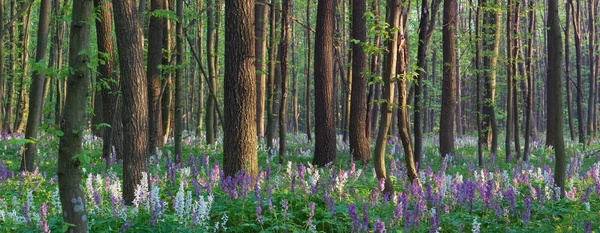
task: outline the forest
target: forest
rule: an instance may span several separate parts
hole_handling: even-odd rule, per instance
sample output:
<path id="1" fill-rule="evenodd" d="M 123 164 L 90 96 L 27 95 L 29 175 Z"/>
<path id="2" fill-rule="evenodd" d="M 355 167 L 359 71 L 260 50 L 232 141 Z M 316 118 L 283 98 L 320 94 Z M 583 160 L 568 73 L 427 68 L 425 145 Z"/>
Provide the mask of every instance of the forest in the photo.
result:
<path id="1" fill-rule="evenodd" d="M 600 11 L 596 0 L 0 0 L 0 232 L 475 232 L 600 232 Z"/>

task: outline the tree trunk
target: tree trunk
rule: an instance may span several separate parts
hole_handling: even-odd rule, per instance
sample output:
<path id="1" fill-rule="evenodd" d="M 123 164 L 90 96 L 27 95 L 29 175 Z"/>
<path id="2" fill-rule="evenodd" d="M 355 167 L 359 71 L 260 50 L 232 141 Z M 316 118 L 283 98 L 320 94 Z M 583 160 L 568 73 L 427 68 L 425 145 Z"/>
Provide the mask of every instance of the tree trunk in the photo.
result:
<path id="1" fill-rule="evenodd" d="M 17 99 L 18 107 L 15 112 L 18 113 L 15 117 L 14 129 L 16 133 L 22 133 L 25 127 L 27 118 L 28 118 L 29 100 L 27 92 L 27 84 L 28 84 L 26 76 L 28 75 L 29 71 L 29 55 L 28 48 L 30 23 L 31 9 L 31 4 L 28 5 L 26 13 L 23 16 L 23 29 L 21 39 L 22 50 L 21 57 L 21 76 L 20 89 L 18 90 Z"/>
<path id="2" fill-rule="evenodd" d="M 30 140 L 37 141 L 38 132 L 42 114 L 43 102 L 43 89 L 45 78 L 44 69 L 40 67 L 39 69 L 34 71 L 30 92 L 29 99 L 30 106 L 27 121 L 27 126 L 25 134 L 25 138 Z M 46 55 L 47 47 L 51 5 L 50 4 L 50 0 L 41 0 L 38 25 L 36 55 L 35 62 L 44 62 Z M 20 169 L 22 171 L 34 172 L 34 161 L 37 151 L 37 147 L 35 142 L 31 142 L 26 144 Z"/>
<path id="3" fill-rule="evenodd" d="M 91 75 L 88 69 L 87 63 L 90 59 L 85 51 L 89 49 L 90 45 L 90 25 L 89 23 L 92 16 L 92 1 L 84 1 L 74 0 L 72 8 L 72 20 L 70 34 L 69 63 L 69 67 L 72 71 L 68 78 L 67 97 L 63 118 L 61 122 L 61 129 L 65 134 L 60 138 L 59 147 L 57 175 L 64 222 L 71 224 L 67 229 L 71 232 L 88 232 L 88 226 L 87 216 L 85 208 L 85 198 L 82 186 L 82 173 L 80 169 L 82 158 L 74 159 L 77 156 L 81 156 L 82 146 L 82 139 L 86 125 L 86 106 L 89 86 L 91 81 Z"/>
<path id="4" fill-rule="evenodd" d="M 10 43 L 10 51 L 9 62 L 10 66 L 6 69 L 10 69 L 10 82 L 8 85 L 6 93 L 7 97 L 6 96 L 5 114 L 3 120 L 3 132 L 9 133 L 13 133 L 13 127 L 12 122 L 14 107 L 14 92 L 16 80 L 16 47 L 15 43 Z M 9 40 L 15 40 L 15 24 L 13 23 L 9 28 Z M 16 2 L 11 0 L 11 6 L 10 15 L 15 18 L 16 10 Z"/>
<path id="5" fill-rule="evenodd" d="M 547 138 L 554 138 L 555 162 L 555 166 L 554 181 L 557 186 L 561 188 L 561 196 L 565 196 L 565 181 L 566 159 L 563 134 L 563 119 L 562 96 L 561 92 L 562 86 L 562 74 L 561 69 L 562 61 L 562 46 L 561 33 L 558 10 L 558 0 L 548 0 L 547 42 L 548 54 L 548 70 L 547 74 L 548 82 L 548 106 L 547 110 L 548 114 L 548 119 Z"/>
<path id="6" fill-rule="evenodd" d="M 286 119 L 288 82 L 288 53 L 290 34 L 290 17 L 291 5 L 290 0 L 283 0 L 282 2 L 283 12 L 282 10 L 281 38 L 279 52 L 279 57 L 281 73 L 281 87 L 280 104 L 278 117 L 279 121 L 279 163 L 282 164 L 286 153 Z"/>
<path id="7" fill-rule="evenodd" d="M 594 71 L 596 47 L 595 46 L 595 14 L 594 16 L 595 11 L 594 9 L 595 5 L 594 0 L 588 0 L 588 25 L 589 35 L 588 39 L 589 47 L 588 57 L 589 63 L 589 76 L 588 109 L 588 113 L 587 130 L 589 135 L 588 145 L 591 145 L 594 137 L 595 132 L 593 127 L 595 123 L 595 117 L 594 117 L 596 105 L 595 104 L 595 88 L 597 80 L 596 80 Z"/>
<path id="8" fill-rule="evenodd" d="M 393 111 L 394 89 L 394 82 L 393 80 L 396 76 L 396 72 L 398 49 L 398 30 L 395 30 L 399 27 L 400 16 L 402 1 L 398 0 L 387 0 L 387 10 L 386 21 L 390 27 L 389 36 L 389 40 L 387 44 L 387 52 L 384 65 L 383 77 L 385 89 L 384 88 L 382 99 L 384 100 L 381 104 L 381 119 L 373 157 L 377 180 L 385 179 L 384 192 L 387 193 L 393 193 L 393 185 L 391 179 L 387 174 L 385 162 L 385 150 L 387 143 L 387 136 L 391 121 Z"/>
<path id="9" fill-rule="evenodd" d="M 421 183 L 419 180 L 412 149 L 411 140 L 409 133 L 409 119 L 407 107 L 408 91 L 408 79 L 407 75 L 408 63 L 408 48 L 406 44 L 405 27 L 405 23 L 408 19 L 408 11 L 405 11 L 401 16 L 398 43 L 399 43 L 398 50 L 396 70 L 396 75 L 399 76 L 398 82 L 399 102 L 397 121 L 399 134 L 404 150 L 405 163 L 408 177 L 412 183 L 415 183 L 421 187 Z"/>
<path id="10" fill-rule="evenodd" d="M 481 72 L 480 68 L 481 56 L 481 52 L 483 49 L 481 34 L 481 13 L 483 6 L 483 0 L 478 0 L 478 6 L 477 4 L 475 23 L 476 24 L 475 29 L 476 33 L 475 40 L 476 40 L 475 47 L 475 51 L 476 55 L 475 59 L 476 81 L 476 116 L 477 132 L 478 164 L 481 169 L 483 166 L 483 159 L 482 140 L 483 140 L 481 120 L 481 87 Z"/>
<path id="11" fill-rule="evenodd" d="M 452 153 L 454 146 L 454 128 L 455 92 L 456 74 L 455 70 L 457 65 L 455 53 L 455 35 L 457 23 L 456 22 L 456 0 L 444 0 L 443 29 L 443 64 L 442 97 L 441 105 L 439 141 L 440 143 L 440 153 L 442 157 Z"/>
<path id="12" fill-rule="evenodd" d="M 255 177 L 258 173 L 256 125 L 256 89 L 254 60 L 255 56 L 254 42 L 255 38 L 253 25 L 254 21 L 254 5 L 253 1 L 226 0 L 225 9 L 225 18 L 226 22 L 225 33 L 227 43 L 225 43 L 225 56 L 224 103 L 224 116 L 227 120 L 223 122 L 224 130 L 224 144 L 223 159 L 225 176 L 234 176 L 241 170 L 245 170 L 245 174 Z"/>
<path id="13" fill-rule="evenodd" d="M 361 45 L 367 42 L 366 25 L 366 20 L 365 16 L 366 10 L 366 0 L 352 0 L 352 40 L 358 41 L 358 43 L 352 43 L 352 93 L 350 111 L 350 150 L 353 154 L 354 160 L 361 160 L 365 166 L 370 162 L 370 137 L 368 137 L 366 128 L 368 123 L 367 119 L 367 102 L 366 97 L 367 79 L 365 75 L 366 71 L 366 54 Z"/>
<path id="14" fill-rule="evenodd" d="M 134 191 L 141 181 L 143 173 L 147 172 L 147 163 L 146 159 L 147 153 L 148 113 L 147 88 L 145 80 L 146 75 L 143 64 L 142 41 L 142 33 L 141 26 L 138 21 L 137 10 L 133 0 L 114 1 L 114 10 L 121 79 L 120 78 L 123 96 L 123 120 L 124 146 L 123 197 L 126 205 L 131 205 L 135 197 Z"/>
<path id="15" fill-rule="evenodd" d="M 266 51 L 267 53 L 267 23 L 268 17 L 267 4 L 265 0 L 261 0 L 255 4 L 255 33 L 256 37 L 255 46 L 257 58 L 256 61 L 257 97 L 257 107 L 256 111 L 257 115 L 256 121 L 257 131 L 257 136 L 261 138 L 264 137 L 264 122 L 265 102 L 267 62 Z"/>
<path id="16" fill-rule="evenodd" d="M 577 116 L 579 136 L 579 142 L 584 144 L 585 138 L 585 132 L 583 114 L 583 92 L 582 69 L 582 60 L 581 23 L 580 18 L 581 20 L 580 0 L 577 0 L 577 7 L 575 11 L 572 4 L 573 15 L 573 19 L 575 38 L 576 57 L 577 89 L 576 97 L 577 105 Z M 549 144 L 547 141 L 547 145 L 553 145 L 553 143 Z"/>
<path id="17" fill-rule="evenodd" d="M 531 129 L 533 113 L 532 110 L 534 102 L 533 101 L 534 95 L 533 91 L 535 88 L 533 80 L 533 47 L 533 39 L 535 27 L 535 0 L 530 0 L 529 5 L 529 26 L 528 53 L 528 57 L 526 60 L 526 68 L 528 88 L 527 94 L 526 105 L 526 112 L 525 135 L 525 143 L 523 160 L 528 162 L 530 150 Z M 567 39 L 569 34 L 568 31 L 568 25 L 567 27 L 567 33 L 565 33 Z M 568 48 L 568 40 L 565 40 L 566 44 L 565 48 Z M 569 69 L 567 64 L 566 69 L 568 78 L 568 71 Z M 571 133 L 572 137 L 575 134 Z M 571 80 L 567 80 L 567 84 L 568 82 Z M 570 93 L 570 90 L 566 91 Z"/>
<path id="18" fill-rule="evenodd" d="M 267 119 L 266 132 L 267 148 L 267 152 L 270 156 L 272 154 L 274 134 L 274 108 L 275 86 L 275 72 L 276 68 L 275 45 L 275 35 L 276 9 L 271 5 L 270 11 L 269 40 L 268 55 L 269 53 L 269 72 L 267 88 Z M 274 2 L 272 1 L 272 5 Z"/>
<path id="19" fill-rule="evenodd" d="M 209 85 L 209 89 L 216 90 L 216 77 L 215 46 L 215 38 L 216 34 L 215 25 L 215 21 L 217 20 L 214 15 L 215 1 L 213 0 L 207 0 L 207 59 L 208 67 L 209 83 L 206 85 Z M 206 117 L 205 121 L 206 127 L 206 143 L 210 145 L 214 143 L 216 138 L 215 131 L 215 116 L 216 104 L 215 100 L 216 96 L 213 96 L 214 93 L 209 93 L 210 96 L 207 98 L 206 109 Z"/>
<path id="20" fill-rule="evenodd" d="M 482 30 L 483 44 L 485 51 L 483 55 L 483 65 L 485 82 L 483 102 L 482 113 L 482 130 L 486 136 L 484 142 L 494 155 L 497 153 L 498 145 L 498 132 L 495 114 L 495 96 L 497 63 L 499 50 L 500 32 L 500 11 L 495 7 L 499 5 L 499 0 L 494 0 L 494 3 L 489 3 L 488 0 L 483 0 L 482 2 L 484 17 Z"/>
<path id="21" fill-rule="evenodd" d="M 175 126 L 174 135 L 174 143 L 175 163 L 179 164 L 182 160 L 182 135 L 184 126 L 183 125 L 184 121 L 183 116 L 184 112 L 183 105 L 184 98 L 183 77 L 183 35 L 183 0 L 177 0 L 176 7 L 176 13 L 178 20 L 176 26 L 176 64 L 178 68 L 176 69 L 175 86 L 175 111 L 174 122 Z"/>
<path id="22" fill-rule="evenodd" d="M 371 77 L 368 82 L 369 91 L 367 97 L 367 116 L 365 121 L 366 123 L 366 137 L 370 142 L 372 131 L 374 131 L 378 117 L 374 115 L 376 113 L 380 111 L 374 109 L 379 105 L 373 102 L 376 99 L 375 94 L 376 90 L 379 85 L 379 82 L 374 82 L 375 80 L 374 76 L 377 74 L 378 62 L 378 53 L 372 53 L 370 60 L 370 70 Z M 374 0 L 372 3 L 372 11 L 375 17 L 379 17 L 379 0 Z M 376 34 L 374 40 L 373 45 L 377 48 L 379 48 L 381 38 L 380 34 Z"/>
<path id="23" fill-rule="evenodd" d="M 311 124 L 311 114 L 310 116 L 311 109 L 310 100 L 312 95 L 310 89 L 310 73 L 311 53 L 311 49 L 312 45 L 310 37 L 311 33 L 309 29 L 311 24 L 310 21 L 311 10 L 310 5 L 311 7 L 311 1 L 307 1 L 306 16 L 306 23 L 307 27 L 305 32 L 306 38 L 307 51 L 306 54 L 307 58 L 305 68 L 305 106 L 306 128 L 306 132 L 308 141 L 312 141 Z"/>
<path id="24" fill-rule="evenodd" d="M 162 115 L 160 106 L 161 88 L 161 79 L 162 75 L 159 67 L 162 63 L 163 56 L 162 54 L 164 35 L 164 26 L 166 21 L 158 16 L 154 16 L 152 13 L 166 9 L 165 8 L 165 0 L 151 0 L 151 13 L 148 32 L 149 32 L 148 39 L 147 79 L 148 99 L 148 126 L 149 130 L 148 135 L 148 147 L 149 155 L 155 155 L 157 152 L 157 140 L 159 140 L 159 129 Z"/>
<path id="25" fill-rule="evenodd" d="M 334 109 L 334 102 L 335 94 L 333 91 L 334 82 L 333 71 L 334 60 L 333 62 L 333 29 L 335 17 L 335 5 L 334 1 L 328 0 L 318 0 L 317 20 L 315 42 L 314 72 L 315 86 L 315 118 L 319 120 L 315 122 L 315 152 L 313 160 L 313 164 L 321 167 L 333 162 L 336 160 L 336 139 Z"/>

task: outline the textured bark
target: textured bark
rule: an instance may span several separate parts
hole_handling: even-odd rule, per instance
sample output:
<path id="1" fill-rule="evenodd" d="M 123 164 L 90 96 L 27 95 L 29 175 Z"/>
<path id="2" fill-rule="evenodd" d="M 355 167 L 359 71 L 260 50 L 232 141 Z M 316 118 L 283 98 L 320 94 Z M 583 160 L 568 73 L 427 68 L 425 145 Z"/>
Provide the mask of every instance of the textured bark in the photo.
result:
<path id="1" fill-rule="evenodd" d="M 565 43 L 564 47 L 565 51 L 565 77 L 566 89 L 567 115 L 569 126 L 569 133 L 571 140 L 575 140 L 574 120 L 572 112 L 573 112 L 572 107 L 572 90 L 570 80 L 570 64 L 569 60 L 570 56 L 570 44 L 569 40 L 570 36 L 570 27 L 571 23 L 570 19 L 571 17 L 570 15 L 571 11 L 570 9 L 572 2 L 571 0 L 567 0 L 565 6 L 566 11 L 565 36 Z M 532 16 L 530 12 L 530 21 Z"/>
<path id="2" fill-rule="evenodd" d="M 335 5 L 334 1 L 326 0 L 319 0 L 318 3 L 314 58 L 315 102 L 315 119 L 319 119 L 315 123 L 315 154 L 313 160 L 313 164 L 321 167 L 326 165 L 335 161 L 336 157 L 336 139 L 334 109 L 334 94 L 333 89 L 334 83 L 333 68 L 334 64 L 333 57 L 333 31 L 335 11 Z"/>
<path id="3" fill-rule="evenodd" d="M 281 40 L 279 46 L 279 59 L 278 57 L 281 73 L 281 85 L 280 104 L 278 117 L 279 123 L 279 163 L 282 164 L 284 157 L 286 153 L 286 130 L 287 132 L 286 118 L 288 87 L 288 78 L 289 74 L 288 70 L 288 52 L 290 36 L 290 18 L 291 4 L 290 0 L 282 0 L 282 6 L 283 10 L 281 20 L 282 18 L 281 31 Z"/>
<path id="4" fill-rule="evenodd" d="M 424 86 L 423 80 L 427 74 L 427 61 L 426 61 L 429 43 L 435 27 L 436 19 L 437 14 L 441 0 L 432 0 L 430 8 L 427 0 L 421 0 L 421 16 L 419 26 L 419 33 L 417 59 L 417 74 L 415 77 L 417 83 L 414 87 L 415 98 L 414 99 L 414 142 L 414 159 L 417 166 L 421 163 L 423 138 L 423 125 L 421 121 L 422 116 L 424 115 L 422 111 L 423 107 L 422 99 L 426 99 L 421 97 Z"/>
<path id="5" fill-rule="evenodd" d="M 365 166 L 370 160 L 370 140 L 367 134 L 366 128 L 368 123 L 367 119 L 367 107 L 366 90 L 367 86 L 366 69 L 366 54 L 361 45 L 367 42 L 365 13 L 366 11 L 366 0 L 352 0 L 352 39 L 360 42 L 352 44 L 352 92 L 350 112 L 350 148 L 355 160 L 361 160 Z"/>
<path id="6" fill-rule="evenodd" d="M 183 125 L 184 121 L 183 116 L 184 112 L 183 105 L 184 98 L 183 77 L 183 39 L 183 0 L 177 0 L 176 7 L 176 13 L 178 20 L 176 24 L 176 64 L 178 68 L 176 69 L 175 86 L 175 104 L 174 127 L 174 142 L 175 163 L 180 163 L 182 160 L 182 135 L 184 126 Z"/>
<path id="7" fill-rule="evenodd" d="M 481 33 L 481 13 L 483 6 L 482 4 L 483 0 L 478 0 L 478 3 L 476 11 L 475 26 L 476 35 L 475 38 L 476 41 L 475 46 L 475 59 L 476 81 L 476 116 L 477 132 L 478 164 L 480 168 L 483 167 L 483 158 L 482 143 L 483 137 L 482 133 L 481 116 L 481 79 L 481 70 L 480 72 L 481 64 L 481 52 L 483 48 L 482 44 Z"/>
<path id="8" fill-rule="evenodd" d="M 256 38 L 255 42 L 256 56 L 257 54 L 256 65 L 257 95 L 257 118 L 256 116 L 257 134 L 258 137 L 264 137 L 264 120 L 265 102 L 267 62 L 267 48 L 267 30 L 268 14 L 266 2 L 265 0 L 261 0 L 255 4 L 255 34 Z"/>
<path id="9" fill-rule="evenodd" d="M 456 81 L 456 74 L 455 70 L 457 65 L 455 50 L 455 36 L 457 23 L 456 20 L 456 0 L 444 0 L 443 27 L 443 70 L 442 89 L 439 138 L 440 144 L 440 153 L 442 157 L 452 153 L 454 146 L 454 120 Z"/>
<path id="10" fill-rule="evenodd" d="M 146 76 L 143 63 L 142 42 L 142 31 L 138 19 L 134 0 L 114 1 L 114 7 L 115 21 L 121 78 L 120 80 L 123 96 L 123 131 L 124 135 L 123 192 L 123 197 L 126 205 L 131 205 L 135 197 L 134 192 L 135 188 L 140 184 L 142 177 L 142 173 L 147 172 L 147 163 L 146 159 L 147 153 L 148 115 Z"/>
<path id="11" fill-rule="evenodd" d="M 115 135 L 120 134 L 116 131 L 121 128 L 121 119 L 116 115 L 119 101 L 117 101 L 119 88 L 117 79 L 114 52 L 115 48 L 113 38 L 111 35 L 113 33 L 112 16 L 111 12 L 113 3 L 100 0 L 94 0 L 94 4 L 98 11 L 98 20 L 96 20 L 97 43 L 99 52 L 105 54 L 103 58 L 105 64 L 99 64 L 98 69 L 99 75 L 107 85 L 101 88 L 102 107 L 103 121 L 111 126 L 104 129 L 103 134 L 103 142 L 102 157 L 108 159 L 113 151 L 112 147 L 115 146 L 115 150 L 121 152 L 123 148 L 117 140 Z"/>
<path id="12" fill-rule="evenodd" d="M 227 120 L 223 122 L 224 130 L 224 144 L 223 159 L 225 176 L 233 176 L 242 170 L 255 178 L 258 173 L 256 123 L 256 89 L 255 74 L 254 19 L 254 3 L 250 0 L 226 0 L 225 9 L 225 34 L 227 43 L 225 43 L 225 54 L 224 105 L 224 116 Z"/>
<path id="13" fill-rule="evenodd" d="M 396 72 L 398 49 L 398 31 L 397 29 L 399 26 L 401 6 L 402 2 L 399 0 L 387 0 L 387 11 L 386 20 L 390 28 L 389 35 L 389 40 L 387 43 L 387 52 L 385 56 L 383 75 L 384 85 L 385 87 L 383 93 L 380 113 L 381 119 L 373 157 L 374 157 L 374 164 L 377 180 L 385 179 L 384 192 L 389 193 L 393 193 L 393 185 L 391 179 L 387 174 L 385 162 L 385 150 L 387 143 L 387 138 L 392 118 L 393 112 L 392 108 L 394 99 L 394 80 L 396 76 Z"/>
<path id="14" fill-rule="evenodd" d="M 89 22 L 92 15 L 92 1 L 78 0 L 74 0 L 72 8 L 72 20 L 70 32 L 69 67 L 72 71 L 68 78 L 67 97 L 63 118 L 61 122 L 61 129 L 65 134 L 60 138 L 58 158 L 58 182 L 64 222 L 72 224 L 68 229 L 69 232 L 75 232 L 79 233 L 88 231 L 88 225 L 87 216 L 85 208 L 85 198 L 82 186 L 82 173 L 80 167 L 80 160 L 73 159 L 74 156 L 79 155 L 82 149 L 82 139 L 86 125 L 86 105 L 88 98 L 88 91 L 91 80 L 91 75 L 87 65 L 89 58 L 86 53 L 81 53 L 90 48 L 90 26 Z"/>
<path id="15" fill-rule="evenodd" d="M 156 154 L 157 142 L 159 139 L 159 129 L 162 115 L 161 112 L 160 98 L 161 94 L 161 71 L 158 67 L 162 64 L 163 55 L 162 54 L 163 45 L 165 20 L 151 14 L 150 19 L 148 33 L 148 48 L 147 71 L 148 106 L 148 150 L 150 155 Z M 165 9 L 165 0 L 151 0 L 151 12 L 157 11 Z"/>
<path id="16" fill-rule="evenodd" d="M 506 15 L 507 20 L 506 29 L 506 41 L 507 67 L 507 94 L 506 117 L 506 121 L 505 125 L 506 127 L 505 150 L 506 162 L 510 161 L 512 158 L 512 150 L 511 143 L 512 145 L 513 121 L 513 100 L 513 71 L 512 34 L 512 23 L 513 0 L 508 0 L 508 7 Z"/>
<path id="17" fill-rule="evenodd" d="M 561 68 L 563 56 L 562 51 L 562 44 L 561 33 L 558 10 L 558 0 L 548 0 L 548 11 L 547 30 L 548 70 L 547 74 L 548 84 L 547 92 L 548 98 L 547 113 L 548 111 L 547 138 L 554 138 L 555 163 L 554 180 L 555 184 L 561 188 L 561 196 L 565 196 L 565 183 L 566 161 L 563 130 L 563 122 L 562 84 L 562 75 Z"/>
<path id="18" fill-rule="evenodd" d="M 6 93 L 6 87 L 8 79 L 4 70 L 4 45 L 0 45 L 0 133 L 4 133 L 3 124 L 3 118 L 5 114 L 5 110 L 4 106 Z M 0 0 L 0 22 L 5 22 L 4 21 L 4 6 L 5 8 L 4 0 Z M 4 24 L 2 23 L 0 25 L 0 41 L 4 41 Z"/>
<path id="19" fill-rule="evenodd" d="M 498 55 L 499 51 L 500 33 L 500 12 L 496 6 L 500 5 L 500 0 L 494 0 L 494 3 L 491 3 L 487 0 L 483 0 L 482 2 L 484 18 L 482 28 L 482 40 L 485 51 L 483 54 L 483 63 L 484 77 L 485 81 L 482 111 L 482 129 L 485 135 L 485 143 L 493 154 L 497 153 L 498 145 L 498 132 L 495 114 L 495 99 L 496 77 Z"/>
<path id="20" fill-rule="evenodd" d="M 216 76 L 215 51 L 215 38 L 216 34 L 215 25 L 214 7 L 215 3 L 214 0 L 207 0 L 207 47 L 207 57 L 208 69 L 209 83 L 206 84 L 210 86 L 209 88 L 216 91 Z M 215 133 L 215 115 L 216 103 L 213 94 L 209 93 L 210 96 L 207 98 L 206 109 L 206 117 L 205 121 L 206 127 L 206 144 L 214 144 L 216 136 Z"/>
<path id="21" fill-rule="evenodd" d="M 29 102 L 30 104 L 25 135 L 25 138 L 30 140 L 37 141 L 38 132 L 42 115 L 43 101 L 43 96 L 45 77 L 44 69 L 40 67 L 41 68 L 33 72 L 33 80 L 30 87 Z M 35 61 L 38 62 L 45 60 L 47 48 L 48 37 L 50 16 L 51 4 L 50 0 L 43 0 L 41 1 L 38 25 L 36 54 Z M 34 161 L 37 150 L 36 142 L 26 143 L 20 170 L 25 171 L 34 172 Z"/>

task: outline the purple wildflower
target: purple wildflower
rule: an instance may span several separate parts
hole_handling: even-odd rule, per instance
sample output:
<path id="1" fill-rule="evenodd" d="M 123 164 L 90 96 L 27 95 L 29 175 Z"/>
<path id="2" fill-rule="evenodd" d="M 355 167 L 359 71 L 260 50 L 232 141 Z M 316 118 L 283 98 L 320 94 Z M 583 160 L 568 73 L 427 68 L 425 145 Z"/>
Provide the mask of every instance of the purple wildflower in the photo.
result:
<path id="1" fill-rule="evenodd" d="M 264 222 L 263 223 L 262 212 L 262 208 L 259 204 L 256 208 L 256 211 L 255 211 L 257 219 L 257 222 L 262 225 Z"/>
<path id="2" fill-rule="evenodd" d="M 386 232 L 385 225 L 385 223 L 378 218 L 377 217 L 375 225 L 375 229 L 374 232 L 381 233 L 382 233 Z"/>
<path id="3" fill-rule="evenodd" d="M 524 200 L 524 211 L 522 215 L 522 219 L 526 226 L 528 223 L 530 218 L 531 212 L 531 196 L 526 196 Z"/>
<path id="4" fill-rule="evenodd" d="M 348 207 L 348 211 L 350 218 L 352 221 L 352 231 L 355 232 L 360 228 L 359 218 L 358 214 L 356 210 L 356 205 L 354 204 L 350 204 Z"/>
<path id="5" fill-rule="evenodd" d="M 130 221 L 128 220 L 119 230 L 120 232 L 124 232 L 132 226 Z"/>
<path id="6" fill-rule="evenodd" d="M 40 211 L 40 221 L 38 227 L 40 227 L 44 233 L 50 233 L 46 218 L 48 213 L 48 207 L 46 203 L 45 202 L 41 204 Z"/>

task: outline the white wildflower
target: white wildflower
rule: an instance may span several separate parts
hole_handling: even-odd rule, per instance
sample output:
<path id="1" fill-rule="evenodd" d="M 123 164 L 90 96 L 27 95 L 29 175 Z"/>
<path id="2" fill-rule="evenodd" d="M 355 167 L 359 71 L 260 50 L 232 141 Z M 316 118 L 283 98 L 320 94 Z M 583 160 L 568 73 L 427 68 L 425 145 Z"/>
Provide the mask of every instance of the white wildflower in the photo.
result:
<path id="1" fill-rule="evenodd" d="M 57 186 L 55 190 L 52 194 L 51 202 L 52 204 L 52 208 L 54 208 L 56 210 L 60 210 L 62 209 L 62 205 L 60 201 L 59 190 Z"/>
<path id="2" fill-rule="evenodd" d="M 590 203 L 589 202 L 585 202 L 584 205 L 584 206 L 587 212 L 588 211 L 589 213 L 590 209 Z"/>
<path id="3" fill-rule="evenodd" d="M 148 182 L 148 177 L 146 172 L 142 172 L 142 178 L 140 182 L 137 186 L 134 193 L 135 193 L 135 198 L 133 202 L 134 206 L 137 207 L 143 202 L 147 202 L 148 194 L 149 196 L 148 189 L 149 189 Z"/>
<path id="4" fill-rule="evenodd" d="M 480 226 L 481 224 L 477 221 L 477 217 L 475 217 L 473 221 L 473 222 L 472 226 L 473 224 L 472 231 L 474 233 L 480 233 Z"/>
<path id="5" fill-rule="evenodd" d="M 180 185 L 179 191 L 177 192 L 175 202 L 175 208 L 176 214 L 178 218 L 178 220 L 181 224 L 184 218 L 185 212 L 185 204 L 184 196 L 185 194 L 183 181 Z"/>
<path id="6" fill-rule="evenodd" d="M 86 193 L 88 198 L 88 202 L 93 202 L 94 196 L 93 198 L 94 188 L 94 183 L 93 185 L 94 178 L 93 174 L 89 173 L 86 180 Z"/>

